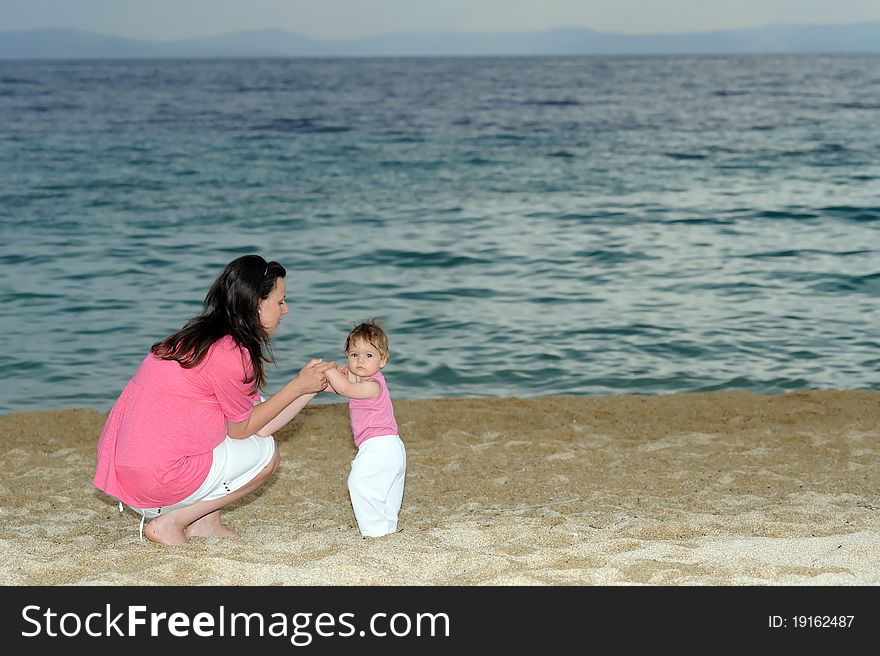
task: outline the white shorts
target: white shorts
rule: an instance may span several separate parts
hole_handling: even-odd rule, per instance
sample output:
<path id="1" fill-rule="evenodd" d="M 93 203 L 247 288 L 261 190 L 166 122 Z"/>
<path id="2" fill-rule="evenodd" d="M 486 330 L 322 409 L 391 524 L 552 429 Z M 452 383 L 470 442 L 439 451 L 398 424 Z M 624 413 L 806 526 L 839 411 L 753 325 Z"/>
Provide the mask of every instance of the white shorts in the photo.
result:
<path id="1" fill-rule="evenodd" d="M 352 505 L 360 532 L 365 536 L 376 537 L 396 532 L 399 512 L 403 498 L 406 463 L 406 454 L 404 446 L 398 435 L 389 435 L 369 438 L 360 444 L 357 455 L 352 462 L 348 485 Z"/>
<path id="2" fill-rule="evenodd" d="M 213 450 L 213 462 L 206 479 L 198 489 L 185 499 L 172 505 L 156 508 L 139 508 L 131 506 L 142 518 L 151 519 L 164 512 L 165 513 L 203 501 L 211 501 L 225 496 L 249 483 L 264 468 L 270 463 L 275 451 L 275 444 L 272 436 L 265 437 L 254 435 L 243 439 L 235 439 L 228 437 Z"/>

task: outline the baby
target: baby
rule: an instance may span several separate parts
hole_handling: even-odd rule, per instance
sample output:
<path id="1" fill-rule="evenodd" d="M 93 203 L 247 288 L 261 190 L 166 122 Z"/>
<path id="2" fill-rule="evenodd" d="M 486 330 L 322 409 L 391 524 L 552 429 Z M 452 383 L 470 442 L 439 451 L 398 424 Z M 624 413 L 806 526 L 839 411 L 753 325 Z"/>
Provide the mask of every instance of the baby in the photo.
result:
<path id="1" fill-rule="evenodd" d="M 400 438 L 386 382 L 381 372 L 388 360 L 388 337 L 375 319 L 358 325 L 350 331 L 345 343 L 347 366 L 326 371 L 330 391 L 349 398 L 349 409 L 351 428 L 358 451 L 351 465 L 348 486 L 351 501 L 360 532 L 365 536 L 376 537 L 396 532 L 399 512 L 403 496 L 406 465 L 405 448 Z"/>

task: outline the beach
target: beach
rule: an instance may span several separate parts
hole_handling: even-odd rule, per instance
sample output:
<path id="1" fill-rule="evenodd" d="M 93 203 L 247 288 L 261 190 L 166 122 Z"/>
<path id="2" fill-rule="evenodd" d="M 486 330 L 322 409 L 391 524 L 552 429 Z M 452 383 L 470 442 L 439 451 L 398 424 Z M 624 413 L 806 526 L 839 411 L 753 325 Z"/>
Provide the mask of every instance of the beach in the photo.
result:
<path id="1" fill-rule="evenodd" d="M 604 396 L 395 400 L 395 408 L 408 459 L 406 487 L 398 533 L 380 538 L 360 537 L 347 496 L 346 479 L 354 452 L 345 404 L 313 405 L 276 436 L 282 465 L 269 484 L 224 512 L 224 521 L 242 535 L 235 539 L 193 539 L 186 547 L 162 547 L 138 540 L 139 516 L 92 487 L 96 442 L 107 415 L 92 409 L 25 412 L 0 415 L 2 498 L 0 510 L 0 583 L 7 585 L 411 585 L 427 586 L 566 585 L 880 585 L 880 391 L 814 391 L 768 396 L 741 391 L 646 396 Z"/>

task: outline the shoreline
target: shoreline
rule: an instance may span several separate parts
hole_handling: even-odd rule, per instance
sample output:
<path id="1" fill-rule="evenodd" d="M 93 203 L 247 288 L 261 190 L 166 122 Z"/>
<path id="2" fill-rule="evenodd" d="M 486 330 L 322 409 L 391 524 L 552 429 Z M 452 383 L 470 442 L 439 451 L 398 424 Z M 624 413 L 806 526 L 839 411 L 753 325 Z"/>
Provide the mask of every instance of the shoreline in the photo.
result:
<path id="1" fill-rule="evenodd" d="M 638 396 L 584 396 L 395 400 L 395 409 L 408 456 L 407 482 L 398 534 L 366 540 L 357 533 L 344 485 L 354 450 L 344 402 L 312 405 L 276 436 L 282 464 L 271 482 L 224 513 L 225 521 L 243 537 L 196 539 L 183 548 L 164 548 L 138 541 L 136 514 L 118 513 L 114 501 L 91 486 L 96 442 L 107 413 L 89 409 L 48 410 L 0 414 L 0 434 L 5 442 L 0 520 L 0 584 L 15 585 L 880 585 L 880 510 L 876 495 L 880 485 L 880 391 L 798 391 L 775 396 L 736 391 Z"/>

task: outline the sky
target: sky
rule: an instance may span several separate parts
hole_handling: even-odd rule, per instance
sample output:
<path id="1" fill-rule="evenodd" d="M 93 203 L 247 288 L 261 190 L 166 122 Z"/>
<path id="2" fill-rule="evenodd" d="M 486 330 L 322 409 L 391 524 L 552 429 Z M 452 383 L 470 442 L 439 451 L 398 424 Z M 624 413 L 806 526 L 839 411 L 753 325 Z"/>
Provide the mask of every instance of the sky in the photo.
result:
<path id="1" fill-rule="evenodd" d="M 70 28 L 141 39 L 168 40 L 217 35 L 230 32 L 275 28 L 320 39 L 345 39 L 397 32 L 430 31 L 487 32 L 536 31 L 561 27 L 583 27 L 605 32 L 634 33 L 688 32 L 782 24 L 839 24 L 880 21 L 880 0 L 0 0 L 0 31 L 45 28 Z"/>

